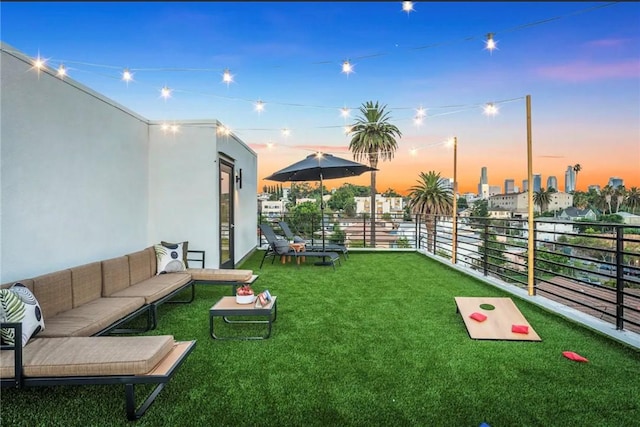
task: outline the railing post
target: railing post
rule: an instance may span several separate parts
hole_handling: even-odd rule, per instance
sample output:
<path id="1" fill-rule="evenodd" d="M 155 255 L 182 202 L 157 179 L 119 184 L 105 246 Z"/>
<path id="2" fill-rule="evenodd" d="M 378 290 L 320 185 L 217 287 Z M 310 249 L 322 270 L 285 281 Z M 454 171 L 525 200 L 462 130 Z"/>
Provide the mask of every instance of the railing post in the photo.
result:
<path id="1" fill-rule="evenodd" d="M 432 252 L 435 256 L 436 254 L 436 249 L 437 237 L 436 239 L 437 233 L 437 216 L 435 215 L 433 215 L 433 221 L 434 223 L 432 240 L 433 238 L 433 245 Z"/>
<path id="2" fill-rule="evenodd" d="M 420 249 L 421 247 L 421 241 L 419 217 L 419 213 L 415 215 L 415 220 L 416 228 L 415 233 L 416 239 L 414 244 L 415 244 L 416 249 Z"/>
<path id="3" fill-rule="evenodd" d="M 531 289 L 529 291 L 529 296 L 535 296 L 537 291 L 537 283 L 535 271 L 535 267 L 537 258 L 537 243 L 536 245 L 537 237 L 537 224 L 534 220 L 533 225 L 533 236 L 532 240 L 533 244 L 532 245 L 533 255 L 532 260 L 533 258 L 533 264 L 531 268 L 533 268 L 532 283 Z"/>
<path id="4" fill-rule="evenodd" d="M 488 243 L 488 223 L 485 222 L 484 225 L 483 242 L 484 246 L 483 263 L 483 272 L 484 276 L 488 276 L 488 250 L 489 252 Z"/>
<path id="5" fill-rule="evenodd" d="M 366 248 L 366 214 L 363 213 L 362 215 L 363 221 L 363 248 Z"/>
<path id="6" fill-rule="evenodd" d="M 622 226 L 616 226 L 616 330 L 622 330 L 624 325 L 624 273 L 623 262 L 624 240 L 624 230 Z"/>

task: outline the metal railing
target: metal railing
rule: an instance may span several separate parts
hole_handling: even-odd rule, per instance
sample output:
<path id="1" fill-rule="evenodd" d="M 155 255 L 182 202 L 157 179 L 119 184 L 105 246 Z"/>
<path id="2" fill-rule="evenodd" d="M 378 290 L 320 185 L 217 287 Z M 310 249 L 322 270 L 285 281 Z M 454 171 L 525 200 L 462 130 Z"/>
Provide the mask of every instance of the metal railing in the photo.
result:
<path id="1" fill-rule="evenodd" d="M 553 218 L 535 218 L 533 240 L 534 254 L 534 295 L 541 295 L 614 324 L 617 330 L 627 329 L 640 333 L 640 226 L 635 225 L 564 221 Z M 376 219 L 375 248 L 372 244 L 370 219 L 365 215 L 349 218 L 337 215 L 325 215 L 325 238 L 327 242 L 343 243 L 350 248 L 388 249 L 404 248 L 424 251 L 445 259 L 452 259 L 452 249 L 455 245 L 455 264 L 477 270 L 482 274 L 522 288 L 528 288 L 528 223 L 526 219 L 508 218 L 458 217 L 456 241 L 453 246 L 453 217 L 418 215 L 408 218 L 403 215 L 385 214 Z M 262 218 L 280 231 L 276 222 L 283 220 L 287 222 L 294 233 L 317 244 L 322 242 L 322 231 L 320 215 Z M 266 241 L 260 240 L 259 245 L 264 245 Z"/>

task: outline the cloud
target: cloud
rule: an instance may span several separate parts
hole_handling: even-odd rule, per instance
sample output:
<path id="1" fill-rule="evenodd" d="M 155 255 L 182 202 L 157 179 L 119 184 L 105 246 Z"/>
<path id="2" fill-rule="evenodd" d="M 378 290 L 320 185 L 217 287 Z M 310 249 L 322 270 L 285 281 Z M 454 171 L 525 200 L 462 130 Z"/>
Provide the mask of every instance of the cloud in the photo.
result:
<path id="1" fill-rule="evenodd" d="M 591 47 L 601 47 L 608 48 L 619 47 L 624 45 L 631 41 L 630 39 L 600 39 L 598 40 L 594 40 L 586 43 L 586 46 Z"/>
<path id="2" fill-rule="evenodd" d="M 536 73 L 545 78 L 568 82 L 580 82 L 610 79 L 621 79 L 632 78 L 636 79 L 640 72 L 640 60 L 634 58 L 633 60 L 623 61 L 615 63 L 597 63 L 586 61 L 578 61 L 571 63 L 538 68 Z"/>

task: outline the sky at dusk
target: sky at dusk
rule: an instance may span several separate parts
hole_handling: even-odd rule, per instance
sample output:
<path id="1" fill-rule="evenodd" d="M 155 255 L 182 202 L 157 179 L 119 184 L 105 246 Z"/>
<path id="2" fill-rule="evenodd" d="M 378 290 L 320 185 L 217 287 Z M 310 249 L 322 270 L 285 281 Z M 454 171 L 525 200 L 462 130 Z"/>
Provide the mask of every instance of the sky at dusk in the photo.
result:
<path id="1" fill-rule="evenodd" d="M 420 172 L 437 171 L 444 177 L 453 177 L 453 152 L 444 142 L 456 135 L 458 142 L 458 179 L 460 192 L 476 192 L 482 166 L 487 167 L 489 183 L 503 187 L 505 179 L 513 178 L 520 187 L 527 174 L 526 95 L 531 95 L 533 173 L 541 173 L 543 188 L 549 175 L 555 175 L 562 191 L 567 165 L 581 164 L 576 186 L 583 191 L 591 184 L 606 185 L 610 176 L 622 177 L 627 188 L 640 185 L 640 2 L 414 2 L 412 12 L 402 11 L 402 1 L 386 2 L 45 2 L 1 2 L 1 40 L 27 56 L 44 58 L 53 70 L 64 64 L 68 76 L 150 120 L 173 122 L 183 120 L 219 120 L 258 154 L 258 188 L 277 183 L 261 179 L 318 150 L 353 160 L 345 130 L 366 100 L 386 105 L 392 121 L 403 133 L 393 160 L 378 163 L 377 191 L 393 188 L 404 195 L 415 184 Z M 490 117 L 482 112 L 487 102 L 498 107 L 498 114 Z M 369 185 L 369 173 L 347 181 L 359 185 Z M 487 33 L 492 33 L 498 49 L 486 50 Z M 120 77 L 126 67 L 133 72 L 133 81 L 126 83 Z M 414 123 L 418 108 L 426 109 L 426 117 L 419 124 Z M 163 99 L 159 93 L 164 86 L 172 90 L 170 99 Z M 344 60 L 353 64 L 353 73 L 341 72 Z M 324 183 L 330 190 L 345 182 L 333 179 Z M 233 75 L 233 83 L 222 82 L 225 68 Z M 341 117 L 342 108 L 350 109 L 350 117 Z M 264 111 L 256 111 L 256 102 L 263 101 Z"/>

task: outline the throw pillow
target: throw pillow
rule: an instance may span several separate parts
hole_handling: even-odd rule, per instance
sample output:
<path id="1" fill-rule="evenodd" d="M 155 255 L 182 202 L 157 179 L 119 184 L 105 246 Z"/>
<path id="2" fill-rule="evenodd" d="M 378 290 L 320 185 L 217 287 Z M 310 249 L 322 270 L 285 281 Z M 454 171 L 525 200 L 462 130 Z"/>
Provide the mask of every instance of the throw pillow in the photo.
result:
<path id="1" fill-rule="evenodd" d="M 571 360 L 584 363 L 588 362 L 588 359 L 572 351 L 566 351 L 562 352 L 563 356 Z"/>
<path id="2" fill-rule="evenodd" d="M 161 245 L 153 245 L 156 252 L 157 262 L 157 275 L 167 273 L 187 270 L 182 259 L 183 253 L 182 244 L 176 244 L 174 249 Z"/>
<path id="3" fill-rule="evenodd" d="M 182 258 L 186 269 L 187 267 L 188 269 L 188 241 L 184 241 L 186 242 L 182 242 L 182 251 L 183 253 Z M 162 245 L 170 249 L 176 249 L 177 244 L 179 243 L 171 243 L 163 241 L 161 241 L 161 245 Z"/>
<path id="4" fill-rule="evenodd" d="M 45 328 L 45 326 L 40 306 L 36 298 L 27 287 L 20 283 L 16 283 L 10 289 L 6 290 L 15 295 L 17 300 L 3 291 L 2 296 L 2 321 L 11 322 L 22 322 L 22 345 L 25 346 L 31 338 Z M 15 330 L 4 328 L 1 334 L 4 341 L 8 344 L 15 344 Z"/>
<path id="5" fill-rule="evenodd" d="M 274 242 L 274 249 L 278 255 L 284 255 L 290 252 L 289 242 L 286 240 L 279 239 Z"/>

